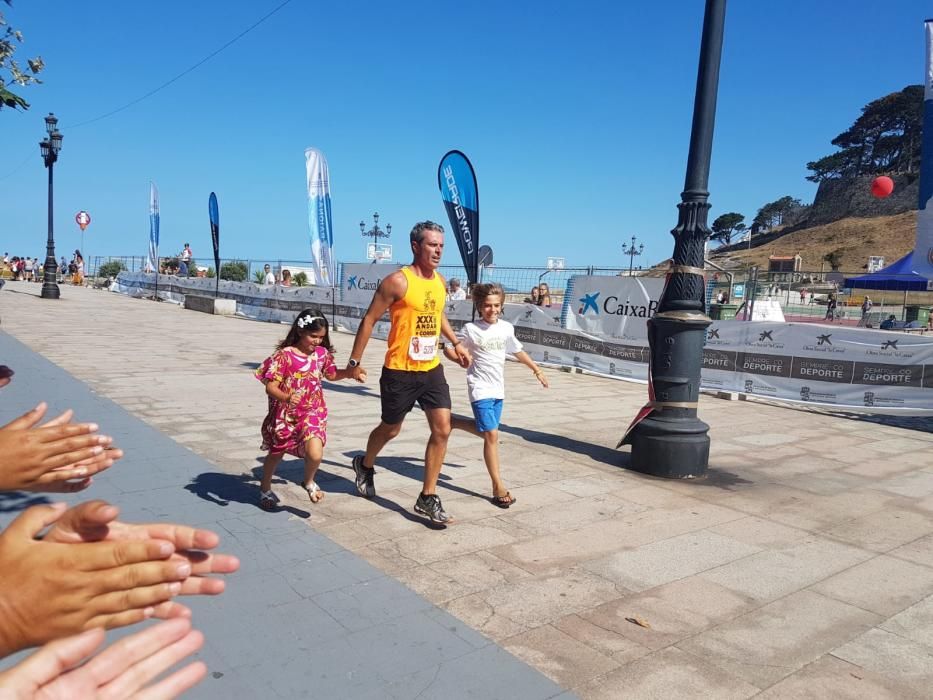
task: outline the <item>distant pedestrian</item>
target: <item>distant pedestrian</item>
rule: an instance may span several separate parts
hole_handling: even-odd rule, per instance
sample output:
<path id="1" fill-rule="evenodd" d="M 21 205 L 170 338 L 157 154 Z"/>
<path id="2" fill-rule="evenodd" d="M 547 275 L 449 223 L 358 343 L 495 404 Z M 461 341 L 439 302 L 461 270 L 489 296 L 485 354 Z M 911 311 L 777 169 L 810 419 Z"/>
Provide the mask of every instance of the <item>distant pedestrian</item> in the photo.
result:
<path id="1" fill-rule="evenodd" d="M 84 276 L 84 260 L 80 250 L 76 249 L 72 260 L 73 268 L 72 283 L 75 285 L 79 285 L 83 284 Z"/>
<path id="2" fill-rule="evenodd" d="M 34 265 L 33 260 L 27 257 L 24 262 L 24 281 L 33 281 L 33 277 Z"/>
<path id="3" fill-rule="evenodd" d="M 464 325 L 457 337 L 473 355 L 473 361 L 466 373 L 467 386 L 474 419 L 451 417 L 451 427 L 482 437 L 484 441 L 483 455 L 492 483 L 492 503 L 501 508 L 509 508 L 516 500 L 504 486 L 500 474 L 498 448 L 499 436 L 498 432 L 505 396 L 505 383 L 504 372 L 507 354 L 513 355 L 520 363 L 528 367 L 544 388 L 548 388 L 548 382 L 543 372 L 525 351 L 515 336 L 513 324 L 500 318 L 505 293 L 499 284 L 478 284 L 473 287 L 472 299 L 482 319 Z M 447 358 L 459 363 L 459 358 L 449 345 L 445 350 Z"/>
<path id="4" fill-rule="evenodd" d="M 254 375 L 265 385 L 268 398 L 268 411 L 261 428 L 263 450 L 269 451 L 264 463 L 260 491 L 260 506 L 265 510 L 274 510 L 280 499 L 271 490 L 271 482 L 277 466 L 286 453 L 304 459 L 305 465 L 302 484 L 312 503 L 317 503 L 325 496 L 314 479 L 323 456 L 328 414 L 323 392 L 322 377 L 332 381 L 351 378 L 354 372 L 336 369 L 327 320 L 319 309 L 306 309 L 298 314 L 287 335 L 278 345 L 275 353 L 262 363 Z M 360 371 L 359 381 L 365 380 L 365 371 Z"/>
<path id="5" fill-rule="evenodd" d="M 68 269 L 68 265 L 64 256 L 62 256 L 60 262 L 58 272 L 59 282 L 65 282 L 66 273 Z"/>
<path id="6" fill-rule="evenodd" d="M 827 309 L 826 313 L 825 320 L 834 320 L 837 306 L 837 301 L 835 293 L 830 293 L 827 303 Z"/>
<path id="7" fill-rule="evenodd" d="M 275 275 L 272 273 L 271 268 L 269 264 L 264 264 L 264 285 L 275 285 L 276 283 Z"/>
<path id="8" fill-rule="evenodd" d="M 867 294 L 861 306 L 862 316 L 867 317 L 871 311 L 873 306 L 873 302 Z"/>

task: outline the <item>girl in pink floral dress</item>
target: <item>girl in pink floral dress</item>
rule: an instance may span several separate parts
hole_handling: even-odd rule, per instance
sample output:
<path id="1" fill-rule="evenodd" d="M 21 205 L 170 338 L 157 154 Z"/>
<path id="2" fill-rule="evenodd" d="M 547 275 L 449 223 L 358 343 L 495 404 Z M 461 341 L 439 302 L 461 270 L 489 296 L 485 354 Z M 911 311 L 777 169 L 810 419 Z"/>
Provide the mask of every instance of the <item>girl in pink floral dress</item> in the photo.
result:
<path id="1" fill-rule="evenodd" d="M 274 510 L 279 500 L 271 489 L 271 482 L 277 466 L 286 453 L 302 458 L 305 462 L 303 486 L 313 504 L 318 502 L 325 496 L 313 479 L 323 457 L 323 448 L 326 442 L 327 410 L 322 387 L 322 377 L 332 381 L 347 378 L 351 375 L 345 370 L 336 369 L 327 320 L 318 309 L 307 309 L 299 313 L 285 339 L 279 343 L 275 353 L 264 361 L 254 375 L 264 383 L 269 400 L 268 412 L 261 429 L 263 449 L 269 451 L 264 463 L 261 485 L 260 506 L 266 510 Z"/>

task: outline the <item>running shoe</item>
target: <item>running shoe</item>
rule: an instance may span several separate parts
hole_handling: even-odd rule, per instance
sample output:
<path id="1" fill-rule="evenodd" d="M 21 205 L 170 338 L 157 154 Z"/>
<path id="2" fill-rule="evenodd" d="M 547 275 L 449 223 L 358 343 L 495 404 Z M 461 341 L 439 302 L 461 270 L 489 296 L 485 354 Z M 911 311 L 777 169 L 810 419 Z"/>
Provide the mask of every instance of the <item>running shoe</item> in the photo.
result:
<path id="1" fill-rule="evenodd" d="M 359 494 L 367 498 L 373 498 L 376 494 L 374 484 L 374 468 L 368 468 L 364 466 L 362 455 L 357 455 L 352 459 L 352 464 L 355 474 L 355 483 Z"/>
<path id="2" fill-rule="evenodd" d="M 433 523 L 446 524 L 454 520 L 446 512 L 443 507 L 440 498 L 435 494 L 428 495 L 420 494 L 414 506 L 414 510 L 418 513 L 427 516 Z"/>

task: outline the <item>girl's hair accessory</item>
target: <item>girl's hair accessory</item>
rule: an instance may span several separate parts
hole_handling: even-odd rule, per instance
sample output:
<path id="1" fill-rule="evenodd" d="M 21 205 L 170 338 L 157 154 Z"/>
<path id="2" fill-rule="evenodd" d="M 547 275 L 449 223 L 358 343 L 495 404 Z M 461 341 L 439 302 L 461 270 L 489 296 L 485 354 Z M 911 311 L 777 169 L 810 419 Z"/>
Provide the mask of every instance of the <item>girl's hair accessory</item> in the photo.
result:
<path id="1" fill-rule="evenodd" d="M 303 329 L 307 326 L 312 325 L 316 321 L 326 321 L 325 317 L 319 316 L 311 316 L 310 314 L 298 318 L 296 324 L 298 327 Z"/>

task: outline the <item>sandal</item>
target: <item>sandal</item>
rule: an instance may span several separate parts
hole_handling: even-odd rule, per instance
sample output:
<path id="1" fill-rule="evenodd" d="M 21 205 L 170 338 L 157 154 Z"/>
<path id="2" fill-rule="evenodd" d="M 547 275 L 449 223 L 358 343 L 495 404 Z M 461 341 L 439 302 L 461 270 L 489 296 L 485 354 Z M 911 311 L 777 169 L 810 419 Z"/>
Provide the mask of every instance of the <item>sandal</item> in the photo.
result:
<path id="1" fill-rule="evenodd" d="M 311 483 L 302 483 L 301 485 L 303 489 L 305 489 L 308 494 L 309 498 L 312 503 L 317 503 L 324 499 L 324 493 L 314 481 L 309 482 Z"/>
<path id="2" fill-rule="evenodd" d="M 279 503 L 279 499 L 271 490 L 260 493 L 260 502 L 259 504 L 262 509 L 266 511 L 275 511 Z"/>
<path id="3" fill-rule="evenodd" d="M 507 491 L 504 495 L 493 495 L 491 500 L 493 504 L 500 508 L 507 509 L 518 500 Z"/>

